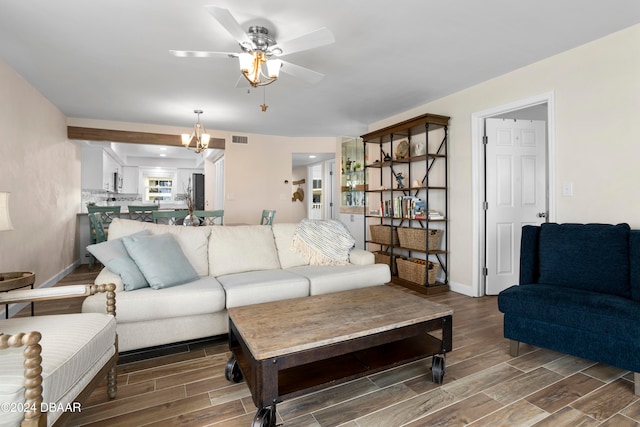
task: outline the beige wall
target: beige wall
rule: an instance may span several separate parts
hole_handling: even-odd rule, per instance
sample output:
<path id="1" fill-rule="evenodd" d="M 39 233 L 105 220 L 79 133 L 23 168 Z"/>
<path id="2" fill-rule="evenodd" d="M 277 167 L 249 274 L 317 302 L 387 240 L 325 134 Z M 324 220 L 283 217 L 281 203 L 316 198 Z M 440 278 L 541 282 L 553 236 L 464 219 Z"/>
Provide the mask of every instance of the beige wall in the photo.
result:
<path id="1" fill-rule="evenodd" d="M 244 223 L 258 223 L 263 209 L 277 210 L 274 222 L 294 222 L 299 220 L 299 202 L 291 202 L 293 177 L 292 166 L 292 154 L 310 152 L 320 153 L 335 152 L 336 137 L 316 138 L 285 137 L 264 135 L 246 134 L 249 138 L 249 144 L 232 144 L 228 135 L 225 153 L 225 221 Z"/>
<path id="2" fill-rule="evenodd" d="M 607 223 L 628 222 L 632 227 L 640 228 L 640 168 L 638 164 L 640 153 L 640 25 L 630 28 L 502 76 L 371 125 L 369 129 L 374 130 L 395 122 L 427 112 L 451 116 L 450 129 L 450 240 L 452 289 L 472 295 L 472 261 L 473 256 L 472 233 L 474 219 L 472 213 L 472 165 L 471 114 L 550 92 L 554 93 L 555 100 L 556 184 L 550 191 L 556 202 L 556 222 L 600 222 Z M 574 197 L 562 197 L 561 187 L 563 182 L 572 182 L 574 186 Z"/>
<path id="3" fill-rule="evenodd" d="M 0 156 L 0 191 L 11 191 L 10 208 L 14 230 L 0 232 L 0 271 L 35 271 L 37 284 L 50 284 L 52 278 L 58 277 L 78 259 L 80 251 L 76 246 L 76 215 L 80 208 L 80 149 L 66 139 L 66 119 L 61 112 L 2 61 L 0 61 Z"/>

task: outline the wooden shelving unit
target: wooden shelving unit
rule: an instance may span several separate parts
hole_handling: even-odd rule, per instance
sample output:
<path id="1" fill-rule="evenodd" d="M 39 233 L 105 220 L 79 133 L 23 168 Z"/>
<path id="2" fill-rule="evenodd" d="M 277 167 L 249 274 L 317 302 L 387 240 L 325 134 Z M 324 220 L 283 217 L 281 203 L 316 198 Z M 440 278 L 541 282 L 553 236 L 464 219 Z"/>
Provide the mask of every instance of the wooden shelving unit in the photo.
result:
<path id="1" fill-rule="evenodd" d="M 361 136 L 366 154 L 365 165 L 365 248 L 382 256 L 382 262 L 388 262 L 392 269 L 392 282 L 425 294 L 434 294 L 449 291 L 448 243 L 449 239 L 448 206 L 448 159 L 447 150 L 449 117 L 438 115 L 426 114 Z M 418 249 L 415 245 L 403 246 L 397 234 L 399 228 L 408 229 L 423 229 L 425 236 L 430 234 L 429 230 L 437 230 L 441 241 L 436 247 L 428 245 L 428 238 L 424 237 L 424 248 Z M 424 272 L 412 265 L 411 270 L 419 275 L 407 275 L 405 271 L 398 271 L 395 265 L 397 259 L 425 261 Z M 371 231 L 372 226 L 388 226 L 389 236 L 379 240 L 373 239 Z M 428 267 L 430 262 L 438 265 L 435 283 L 430 283 Z M 430 219 L 428 213 L 432 209 L 442 214 L 442 218 Z M 416 231 L 400 230 L 402 236 Z M 417 210 L 424 205 L 424 216 Z"/>

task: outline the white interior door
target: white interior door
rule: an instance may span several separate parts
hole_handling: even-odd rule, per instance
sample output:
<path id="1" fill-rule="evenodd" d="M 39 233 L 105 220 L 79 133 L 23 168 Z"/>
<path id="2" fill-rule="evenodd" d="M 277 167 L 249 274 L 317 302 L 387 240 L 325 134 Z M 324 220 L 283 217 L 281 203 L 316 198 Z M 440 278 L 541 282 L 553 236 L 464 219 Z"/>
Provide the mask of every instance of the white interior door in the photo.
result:
<path id="1" fill-rule="evenodd" d="M 486 119 L 486 251 L 485 294 L 494 295 L 510 286 L 518 283 L 519 275 L 520 242 L 522 225 L 539 224 L 545 221 L 547 210 L 546 133 L 546 123 L 542 121 L 503 119 Z"/>

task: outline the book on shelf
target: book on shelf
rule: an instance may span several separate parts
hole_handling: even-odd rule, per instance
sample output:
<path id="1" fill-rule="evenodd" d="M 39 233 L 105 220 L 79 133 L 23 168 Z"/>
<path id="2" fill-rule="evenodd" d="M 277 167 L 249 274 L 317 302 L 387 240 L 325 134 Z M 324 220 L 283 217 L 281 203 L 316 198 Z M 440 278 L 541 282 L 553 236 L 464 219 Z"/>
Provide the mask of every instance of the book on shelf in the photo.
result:
<path id="1" fill-rule="evenodd" d="M 381 208 L 381 215 L 384 217 L 389 217 L 403 219 L 415 219 L 416 215 L 424 215 L 424 202 L 420 199 L 414 196 L 401 196 L 383 201 Z"/>
<path id="2" fill-rule="evenodd" d="M 444 215 L 438 211 L 436 210 L 431 210 L 431 208 L 428 212 L 428 219 L 432 220 L 443 219 L 444 219 Z"/>

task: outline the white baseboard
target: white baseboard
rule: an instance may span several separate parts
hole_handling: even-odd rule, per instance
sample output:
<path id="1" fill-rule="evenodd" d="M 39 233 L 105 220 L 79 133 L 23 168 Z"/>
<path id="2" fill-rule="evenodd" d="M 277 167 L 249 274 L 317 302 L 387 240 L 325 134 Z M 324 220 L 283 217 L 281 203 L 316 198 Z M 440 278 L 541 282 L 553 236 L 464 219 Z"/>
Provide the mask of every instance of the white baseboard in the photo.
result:
<path id="1" fill-rule="evenodd" d="M 449 283 L 450 290 L 457 293 L 472 297 L 476 297 L 478 296 L 474 294 L 474 290 L 473 287 L 467 285 L 454 282 L 450 280 Z"/>
<path id="2" fill-rule="evenodd" d="M 76 260 L 76 261 L 57 274 L 47 280 L 38 286 L 38 288 L 46 288 L 51 287 L 57 283 L 77 268 L 80 264 L 80 260 Z M 29 305 L 28 303 L 22 303 L 18 304 L 13 304 L 9 305 L 9 317 L 12 317 L 25 307 Z M 0 312 L 0 319 L 4 319 L 6 316 L 6 306 L 3 306 L 3 308 Z"/>

